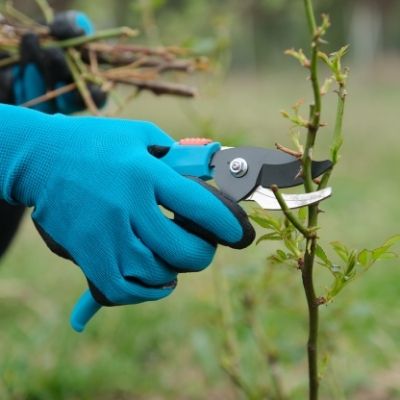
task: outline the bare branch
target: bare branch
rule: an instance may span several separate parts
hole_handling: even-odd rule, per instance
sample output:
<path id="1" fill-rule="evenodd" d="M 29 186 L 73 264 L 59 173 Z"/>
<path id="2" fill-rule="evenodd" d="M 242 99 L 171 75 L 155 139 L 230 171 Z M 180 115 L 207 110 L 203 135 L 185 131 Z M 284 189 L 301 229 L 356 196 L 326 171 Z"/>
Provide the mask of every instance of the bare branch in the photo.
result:
<path id="1" fill-rule="evenodd" d="M 26 107 L 28 108 L 33 107 L 44 102 L 51 100 L 57 97 L 70 92 L 77 88 L 77 87 L 76 83 L 73 83 L 66 85 L 54 90 L 48 92 L 41 96 L 35 98 L 21 105 L 22 107 Z"/>

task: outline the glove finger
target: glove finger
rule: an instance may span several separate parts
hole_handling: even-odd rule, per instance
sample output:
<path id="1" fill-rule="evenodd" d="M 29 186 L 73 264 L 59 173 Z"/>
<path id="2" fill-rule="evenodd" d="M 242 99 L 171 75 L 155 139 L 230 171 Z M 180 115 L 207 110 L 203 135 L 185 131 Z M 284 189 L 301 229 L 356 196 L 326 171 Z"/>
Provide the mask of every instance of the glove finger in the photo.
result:
<path id="1" fill-rule="evenodd" d="M 97 254 L 93 254 L 93 257 L 83 257 L 82 261 L 78 260 L 88 280 L 91 291 L 94 297 L 100 304 L 109 305 L 135 304 L 147 301 L 159 300 L 171 294 L 177 284 L 177 274 L 164 262 L 150 251 L 143 242 L 134 236 L 128 223 L 120 225 L 119 233 L 113 232 L 108 236 L 106 232 L 97 246 Z M 110 251 L 110 243 L 113 250 Z"/>
<path id="2" fill-rule="evenodd" d="M 148 247 L 173 269 L 179 272 L 193 272 L 202 270 L 208 266 L 211 262 L 215 253 L 215 246 L 183 228 L 165 216 L 161 211 L 154 198 L 153 201 L 146 204 L 146 219 L 135 220 L 134 224 L 137 234 L 144 243 Z"/>
<path id="3" fill-rule="evenodd" d="M 157 190 L 156 195 L 161 204 L 176 214 L 176 222 L 180 224 L 190 231 L 195 233 L 206 239 L 212 243 L 219 243 L 234 248 L 241 249 L 250 245 L 253 241 L 255 237 L 255 232 L 244 210 L 235 202 L 221 192 L 197 178 L 187 178 L 180 175 L 171 169 L 167 169 L 164 177 L 157 182 Z"/>
<path id="4" fill-rule="evenodd" d="M 86 106 L 84 101 L 81 95 L 78 90 L 74 90 L 70 92 L 57 97 L 55 100 L 58 112 L 65 114 L 70 114 L 84 110 Z M 100 86 L 93 84 L 89 83 L 87 86 L 90 93 L 95 104 L 99 109 L 105 106 L 107 99 L 107 93 L 102 90 Z M 57 89 L 67 85 L 67 82 L 57 81 L 55 88 Z"/>
<path id="5" fill-rule="evenodd" d="M 54 18 L 52 22 L 49 26 L 51 34 L 61 40 L 66 39 L 72 38 L 85 35 L 92 35 L 95 31 L 94 27 L 91 21 L 86 14 L 73 10 L 69 10 L 69 11 L 57 13 Z"/>
<path id="6" fill-rule="evenodd" d="M 36 227 L 49 249 L 60 257 L 71 260 L 81 268 L 87 278 L 91 292 L 96 301 L 103 305 L 110 306 L 114 305 L 133 304 L 160 299 L 169 295 L 175 289 L 177 282 L 176 273 L 148 249 L 135 236 L 129 244 L 127 240 L 122 243 L 121 238 L 117 238 L 114 252 L 108 251 L 110 244 L 102 246 L 100 242 L 97 247 L 98 253 L 93 252 L 89 258 L 75 259 L 67 249 L 54 240 L 38 222 L 33 220 Z"/>
<path id="7" fill-rule="evenodd" d="M 111 284 L 107 286 L 106 290 L 100 289 L 98 285 L 95 285 L 91 279 L 87 278 L 89 288 L 95 300 L 100 304 L 104 306 L 126 305 L 131 304 L 137 304 L 149 301 L 157 301 L 170 295 L 176 287 L 177 283 L 176 279 L 168 285 L 163 286 L 158 288 L 146 287 L 139 283 L 129 281 L 121 277 L 119 277 L 112 282 L 112 289 L 110 288 Z"/>
<path id="8" fill-rule="evenodd" d="M 131 282 L 136 282 L 145 287 L 152 288 L 159 288 L 171 285 L 176 279 L 177 273 L 166 263 L 151 251 L 148 247 L 144 245 L 142 241 L 135 237 L 133 237 L 129 244 L 130 245 L 124 244 L 123 254 L 121 254 L 123 258 L 119 267 L 122 276 L 127 280 Z"/>

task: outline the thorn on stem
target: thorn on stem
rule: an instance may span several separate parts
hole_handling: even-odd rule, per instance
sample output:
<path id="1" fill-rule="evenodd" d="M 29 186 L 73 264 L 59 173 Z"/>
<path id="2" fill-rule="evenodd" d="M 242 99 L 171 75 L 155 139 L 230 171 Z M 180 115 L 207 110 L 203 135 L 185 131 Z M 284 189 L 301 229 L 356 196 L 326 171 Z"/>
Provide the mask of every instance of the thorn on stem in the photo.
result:
<path id="1" fill-rule="evenodd" d="M 327 299 L 323 296 L 316 298 L 316 305 L 319 306 L 325 304 L 327 304 Z"/>
<path id="2" fill-rule="evenodd" d="M 319 178 L 315 178 L 314 177 L 313 182 L 318 185 L 321 183 L 321 178 L 317 177 Z"/>
<path id="3" fill-rule="evenodd" d="M 302 166 L 299 171 L 295 177 L 295 181 L 296 180 L 299 178 L 304 178 L 304 172 Z"/>

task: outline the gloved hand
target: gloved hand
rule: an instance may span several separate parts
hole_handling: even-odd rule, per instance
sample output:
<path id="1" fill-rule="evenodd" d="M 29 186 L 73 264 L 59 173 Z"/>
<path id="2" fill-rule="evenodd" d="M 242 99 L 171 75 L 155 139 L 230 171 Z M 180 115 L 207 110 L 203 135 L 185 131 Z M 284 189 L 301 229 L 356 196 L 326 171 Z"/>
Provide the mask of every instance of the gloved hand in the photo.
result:
<path id="1" fill-rule="evenodd" d="M 254 239 L 254 231 L 245 214 L 238 205 L 204 185 L 180 175 L 162 161 L 148 152 L 148 147 L 154 145 L 169 146 L 173 140 L 153 124 L 146 122 L 87 117 L 50 116 L 34 111 L 0 104 L 0 197 L 8 201 L 35 207 L 32 216 L 38 229 L 51 249 L 58 254 L 72 260 L 81 267 L 88 281 L 93 297 L 102 305 L 130 304 L 159 299 L 171 293 L 175 287 L 177 272 L 198 271 L 210 265 L 218 242 L 237 248 L 247 247 Z M 164 215 L 159 204 L 185 219 L 185 227 Z"/>
<path id="2" fill-rule="evenodd" d="M 0 86 L 4 86 L 3 93 L 0 97 L 1 102 L 19 105 L 23 104 L 44 94 L 48 91 L 56 89 L 68 84 L 73 81 L 63 54 L 62 50 L 55 48 L 41 48 L 38 38 L 35 34 L 27 34 L 21 39 L 20 50 L 21 61 L 16 67 L 0 70 Z M 54 20 L 49 27 L 52 35 L 61 40 L 83 35 L 89 35 L 95 33 L 91 22 L 85 14 L 75 11 L 67 11 L 56 15 Z M 86 109 L 85 105 L 79 93 L 75 90 L 33 107 L 33 108 L 50 114 L 59 113 L 69 114 Z M 97 85 L 87 84 L 96 105 L 101 108 L 106 103 L 106 94 Z"/>
<path id="3" fill-rule="evenodd" d="M 20 105 L 25 103 L 44 94 L 49 90 L 57 89 L 73 81 L 69 71 L 62 51 L 58 49 L 42 49 L 36 36 L 30 34 L 23 38 L 20 47 L 21 63 L 13 67 L 0 68 L 0 103 L 4 103 Z M 52 35 L 61 40 L 94 33 L 94 29 L 91 22 L 84 13 L 73 11 L 58 13 L 49 27 Z M 2 226 L 0 233 L 0 259 L 4 253 L 15 235 L 23 215 L 24 207 L 12 206 L 0 200 L 0 219 Z M 61 113 L 68 114 L 85 109 L 85 105 L 79 93 L 76 90 L 32 107 L 45 113 Z M 97 85 L 89 84 L 88 88 L 96 105 L 100 108 L 106 103 L 106 94 Z M 10 57 L 6 52 L 0 52 L 0 59 Z"/>

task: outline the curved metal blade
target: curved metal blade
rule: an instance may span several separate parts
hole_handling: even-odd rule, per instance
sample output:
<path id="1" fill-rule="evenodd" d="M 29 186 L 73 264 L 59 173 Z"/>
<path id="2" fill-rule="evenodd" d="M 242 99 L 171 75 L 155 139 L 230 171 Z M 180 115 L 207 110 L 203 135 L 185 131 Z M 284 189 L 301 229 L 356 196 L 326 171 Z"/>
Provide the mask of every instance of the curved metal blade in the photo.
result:
<path id="1" fill-rule="evenodd" d="M 317 203 L 330 197 L 332 193 L 332 188 L 329 187 L 324 189 L 317 191 L 309 193 L 295 194 L 284 194 L 282 195 L 285 201 L 290 209 L 294 209 L 306 206 Z M 269 189 L 259 186 L 251 195 L 243 200 L 248 201 L 254 201 L 258 203 L 263 209 L 270 210 L 282 210 L 273 192 Z"/>
<path id="2" fill-rule="evenodd" d="M 258 184 L 266 188 L 270 187 L 274 184 L 281 188 L 294 187 L 303 184 L 304 180 L 301 174 L 302 164 L 300 160 L 296 159 L 293 161 L 278 165 L 279 164 L 265 164 L 262 166 L 260 174 L 258 178 Z M 322 161 L 312 161 L 312 178 L 314 179 L 322 174 L 332 167 L 332 162 L 328 160 Z"/>
<path id="3" fill-rule="evenodd" d="M 259 186 L 267 188 L 274 184 L 281 188 L 291 187 L 299 185 L 303 183 L 303 179 L 301 175 L 301 161 L 294 157 L 277 150 L 253 147 L 239 147 L 237 148 L 222 148 L 222 150 L 215 153 L 210 164 L 214 169 L 214 178 L 220 190 L 227 194 L 235 200 L 239 201 L 247 197 Z M 332 167 L 332 163 L 328 160 L 324 161 L 313 161 L 312 166 L 312 177 L 316 178 Z M 230 163 L 236 159 L 244 160 L 247 166 L 247 170 L 244 175 L 236 176 L 230 170 Z"/>

